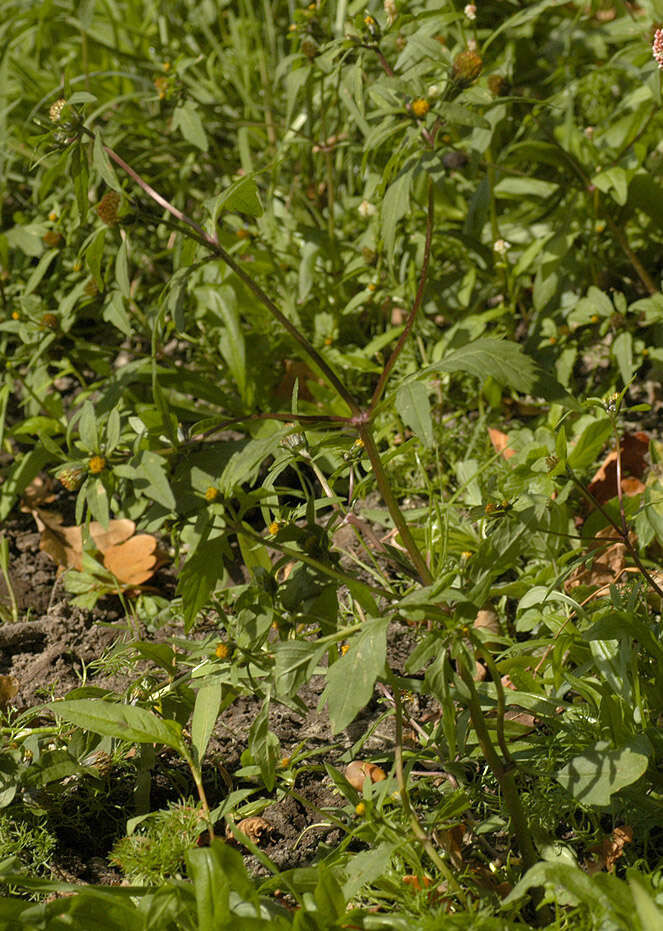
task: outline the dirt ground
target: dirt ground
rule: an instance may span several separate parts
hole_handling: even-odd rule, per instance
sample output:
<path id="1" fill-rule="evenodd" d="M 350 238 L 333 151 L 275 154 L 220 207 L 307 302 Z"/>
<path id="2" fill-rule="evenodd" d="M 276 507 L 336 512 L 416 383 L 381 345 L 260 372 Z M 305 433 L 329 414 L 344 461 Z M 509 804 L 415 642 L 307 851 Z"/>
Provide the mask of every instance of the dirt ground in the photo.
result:
<path id="1" fill-rule="evenodd" d="M 58 577 L 56 563 L 40 549 L 40 536 L 29 513 L 16 513 L 3 530 L 9 542 L 11 579 L 19 603 L 21 622 L 0 625 L 0 673 L 15 676 L 20 688 L 13 702 L 19 713 L 87 684 L 122 692 L 131 682 L 125 675 L 95 675 L 94 661 L 128 632 L 119 600 L 107 597 L 90 612 L 72 605 Z M 259 814 L 271 827 L 259 837 L 259 846 L 281 870 L 309 864 L 326 845 L 336 846 L 344 834 L 324 813 L 345 803 L 325 773 L 325 762 L 343 769 L 348 759 L 341 759 L 358 739 L 378 721 L 361 754 L 389 768 L 393 752 L 393 723 L 390 717 L 380 721 L 387 709 L 376 694 L 370 706 L 343 733 L 332 738 L 326 713 L 316 710 L 325 679 L 317 676 L 300 693 L 308 709 L 304 716 L 278 703 L 272 707 L 270 725 L 279 738 L 285 756 L 305 742 L 307 752 L 329 748 L 300 769 L 292 791 L 273 793 L 274 802 Z M 84 781 L 43 791 L 42 807 L 50 812 L 49 829 L 58 839 L 53 871 L 68 881 L 118 883 L 123 877 L 106 860 L 113 843 L 125 833 L 126 819 L 134 815 L 135 766 L 128 762 L 111 770 L 98 799 Z M 220 717 L 209 747 L 204 775 L 210 808 L 218 805 L 230 790 L 248 785 L 234 774 L 242 767 L 241 756 L 246 748 L 249 729 L 260 707 L 260 701 L 239 697 Z M 153 810 L 195 794 L 187 768 L 171 751 L 161 750 L 152 771 L 150 805 Z M 407 627 L 390 635 L 390 661 L 397 670 L 410 649 Z M 173 574 L 165 569 L 152 580 L 167 598 L 174 592 Z M 183 635 L 183 627 L 145 633 L 145 639 L 166 640 Z M 245 855 L 250 872 L 264 875 L 265 870 L 253 855 Z M 0 589 L 0 604 L 7 608 L 7 592 Z"/>

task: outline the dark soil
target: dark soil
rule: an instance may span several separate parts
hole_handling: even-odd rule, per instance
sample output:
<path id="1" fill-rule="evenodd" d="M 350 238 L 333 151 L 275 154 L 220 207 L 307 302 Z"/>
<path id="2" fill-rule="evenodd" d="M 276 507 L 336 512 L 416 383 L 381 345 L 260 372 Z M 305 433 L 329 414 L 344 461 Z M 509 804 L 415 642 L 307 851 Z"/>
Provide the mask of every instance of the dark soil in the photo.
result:
<path id="1" fill-rule="evenodd" d="M 100 600 L 92 613 L 73 606 L 58 577 L 56 564 L 40 548 L 40 536 L 29 513 L 19 514 L 5 525 L 4 532 L 9 542 L 11 580 L 19 604 L 20 624 L 7 619 L 9 604 L 6 588 L 0 588 L 0 603 L 6 623 L 0 626 L 0 673 L 15 676 L 20 688 L 12 703 L 19 713 L 59 697 L 84 684 L 122 693 L 148 665 L 130 667 L 131 679 L 121 670 L 111 675 L 98 673 L 95 663 L 107 650 L 131 637 L 118 599 Z M 270 725 L 279 738 L 284 756 L 303 746 L 307 755 L 289 791 L 279 787 L 272 795 L 273 801 L 258 813 L 269 825 L 256 843 L 281 870 L 309 864 L 329 845 L 336 846 L 344 834 L 333 811 L 346 803 L 327 775 L 325 763 L 343 769 L 351 757 L 351 747 L 373 729 L 357 755 L 380 762 L 388 771 L 393 754 L 393 723 L 378 695 L 343 734 L 332 737 L 326 713 L 317 710 L 325 679 L 315 678 L 299 693 L 308 710 L 304 715 L 282 705 L 272 705 Z M 98 779 L 82 775 L 56 782 L 26 799 L 26 809 L 46 816 L 49 829 L 59 841 L 52 867 L 54 874 L 71 882 L 118 883 L 123 877 L 107 860 L 111 847 L 126 832 L 126 820 L 136 813 L 137 760 L 113 761 L 113 768 Z M 221 714 L 208 750 L 204 779 L 210 807 L 217 806 L 230 791 L 252 785 L 239 773 L 251 723 L 262 706 L 258 699 L 241 697 Z M 169 750 L 160 750 L 150 774 L 149 803 L 151 810 L 167 807 L 168 803 L 196 795 L 187 767 Z M 408 628 L 400 628 L 391 635 L 390 661 L 397 670 L 411 647 Z M 141 632 L 142 639 L 166 640 L 183 636 L 182 627 Z M 173 577 L 159 573 L 155 578 L 166 596 L 173 593 Z M 252 874 L 267 874 L 257 858 L 247 852 L 246 863 Z"/>

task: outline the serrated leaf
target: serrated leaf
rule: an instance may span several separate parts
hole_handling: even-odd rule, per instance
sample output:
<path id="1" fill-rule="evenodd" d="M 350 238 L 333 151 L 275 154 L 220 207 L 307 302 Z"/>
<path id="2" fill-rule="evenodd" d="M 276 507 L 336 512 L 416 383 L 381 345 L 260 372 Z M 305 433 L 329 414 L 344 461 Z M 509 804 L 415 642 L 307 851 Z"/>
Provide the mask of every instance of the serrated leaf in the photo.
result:
<path id="1" fill-rule="evenodd" d="M 224 536 L 202 542 L 193 554 L 189 557 L 180 573 L 178 581 L 178 592 L 182 597 L 182 607 L 185 630 L 189 630 L 193 624 L 199 611 L 207 604 L 209 598 L 224 575 L 224 557 L 228 555 L 228 544 Z"/>
<path id="2" fill-rule="evenodd" d="M 119 193 L 121 193 L 121 187 L 114 169 L 104 148 L 100 134 L 96 131 L 93 146 L 93 162 L 94 166 L 108 186 Z"/>
<path id="3" fill-rule="evenodd" d="M 179 129 L 185 139 L 197 148 L 204 152 L 208 152 L 208 142 L 201 117 L 194 105 L 190 100 L 175 108 L 172 119 L 172 129 Z"/>
<path id="4" fill-rule="evenodd" d="M 249 731 L 248 744 L 249 751 L 254 761 L 259 767 L 264 784 L 268 791 L 273 791 L 276 779 L 276 769 L 280 756 L 280 744 L 277 736 L 269 730 L 269 701 L 266 700 L 261 710 L 255 719 Z"/>
<path id="5" fill-rule="evenodd" d="M 478 339 L 447 354 L 443 359 L 424 368 L 404 379 L 400 386 L 417 380 L 426 378 L 440 371 L 449 372 L 463 371 L 476 376 L 484 380 L 490 376 L 499 384 L 509 386 L 519 391 L 554 401 L 576 411 L 581 407 L 550 374 L 543 369 L 515 343 L 488 337 Z"/>
<path id="6" fill-rule="evenodd" d="M 135 463 L 136 473 L 138 479 L 142 478 L 147 482 L 147 486 L 140 489 L 143 493 L 169 510 L 175 509 L 176 501 L 167 478 L 163 458 L 153 451 L 145 450 L 140 453 Z"/>
<path id="7" fill-rule="evenodd" d="M 132 706 L 91 699 L 80 699 L 68 701 L 54 701 L 46 705 L 56 716 L 72 724 L 94 733 L 140 743 L 160 743 L 181 752 L 183 745 L 180 726 L 176 721 L 161 719 L 149 710 Z"/>
<path id="8" fill-rule="evenodd" d="M 415 381 L 401 386 L 396 393 L 395 402 L 396 410 L 406 426 L 410 428 L 427 449 L 432 447 L 434 439 L 428 391 L 422 381 Z"/>
<path id="9" fill-rule="evenodd" d="M 388 188 L 383 198 L 381 209 L 382 233 L 384 248 L 390 263 L 393 262 L 393 253 L 397 223 L 409 212 L 410 204 L 411 173 L 404 173 Z"/>
<path id="10" fill-rule="evenodd" d="M 327 704 L 333 734 L 337 733 L 345 728 L 368 703 L 372 696 L 376 678 L 383 672 L 386 656 L 386 634 L 389 618 L 378 618 L 367 621 L 362 631 L 351 640 L 348 651 L 329 668 L 326 687 L 321 699 L 321 704 Z"/>

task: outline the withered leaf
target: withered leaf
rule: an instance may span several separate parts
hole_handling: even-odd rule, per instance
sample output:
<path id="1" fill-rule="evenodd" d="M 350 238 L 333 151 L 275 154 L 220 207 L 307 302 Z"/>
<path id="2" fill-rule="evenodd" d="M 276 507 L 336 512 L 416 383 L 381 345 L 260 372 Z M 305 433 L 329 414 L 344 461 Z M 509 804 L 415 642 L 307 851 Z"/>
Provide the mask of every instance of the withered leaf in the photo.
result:
<path id="1" fill-rule="evenodd" d="M 501 453 L 504 459 L 508 459 L 515 455 L 517 452 L 509 447 L 509 439 L 508 435 L 494 428 L 488 428 L 489 437 L 496 452 Z"/>
<path id="2" fill-rule="evenodd" d="M 13 675 L 0 675 L 0 706 L 5 707 L 18 692 L 19 688 L 19 682 Z"/>
<path id="3" fill-rule="evenodd" d="M 622 856 L 625 845 L 633 841 L 633 828 L 626 825 L 614 829 L 601 843 L 591 848 L 590 852 L 597 855 L 595 859 L 586 864 L 587 871 L 592 874 L 601 870 L 612 872 L 618 859 Z"/>
<path id="4" fill-rule="evenodd" d="M 123 584 L 129 586 L 139 586 L 153 575 L 159 563 L 158 542 L 155 537 L 148 534 L 138 534 L 122 543 L 109 547 L 104 553 L 104 565 Z"/>
<path id="5" fill-rule="evenodd" d="M 628 496 L 633 496 L 643 491 L 644 486 L 641 480 L 646 470 L 646 457 L 649 450 L 649 437 L 647 433 L 640 432 L 633 434 L 624 433 L 620 445 L 622 480 L 622 492 Z M 589 492 L 596 498 L 599 503 L 604 503 L 617 495 L 617 451 L 614 450 L 608 454 L 588 485 Z"/>
<path id="6" fill-rule="evenodd" d="M 49 555 L 62 567 L 81 569 L 83 548 L 83 526 L 63 526 L 61 515 L 41 508 L 33 508 L 32 513 L 41 535 L 40 548 Z M 90 536 L 98 550 L 103 553 L 111 547 L 119 544 L 131 537 L 135 530 L 134 522 L 127 519 L 110 520 L 108 528 L 97 522 L 91 522 L 88 528 Z"/>

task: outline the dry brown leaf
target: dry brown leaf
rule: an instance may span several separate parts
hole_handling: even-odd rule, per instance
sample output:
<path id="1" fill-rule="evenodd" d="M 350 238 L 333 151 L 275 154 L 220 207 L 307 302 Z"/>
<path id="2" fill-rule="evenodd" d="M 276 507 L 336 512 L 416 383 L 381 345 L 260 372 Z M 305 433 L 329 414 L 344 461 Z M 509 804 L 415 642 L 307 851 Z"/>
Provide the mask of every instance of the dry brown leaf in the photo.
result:
<path id="1" fill-rule="evenodd" d="M 49 475 L 45 479 L 40 476 L 36 476 L 30 484 L 25 489 L 22 496 L 23 510 L 31 510 L 36 507 L 54 501 L 56 496 L 53 492 L 53 481 Z"/>
<path id="2" fill-rule="evenodd" d="M 103 565 L 123 584 L 131 587 L 140 585 L 146 581 L 154 574 L 159 563 L 158 540 L 147 533 L 134 536 L 122 543 L 109 547 L 104 553 Z"/>
<path id="3" fill-rule="evenodd" d="M 649 435 L 643 432 L 623 435 L 620 446 L 622 469 L 622 490 L 624 494 L 632 496 L 644 491 L 644 486 L 641 480 L 647 468 L 646 457 L 649 450 Z M 617 495 L 617 451 L 614 450 L 608 454 L 588 485 L 589 492 L 596 498 L 599 503 L 604 503 Z"/>
<path id="4" fill-rule="evenodd" d="M 162 561 L 156 538 L 147 534 L 134 535 L 135 523 L 127 519 L 110 520 L 107 529 L 97 522 L 91 522 L 88 528 L 90 537 L 98 551 L 102 554 L 104 566 L 126 587 L 139 586 L 152 576 Z M 32 512 L 41 535 L 40 548 L 49 555 L 63 568 L 82 569 L 83 526 L 63 526 L 61 515 L 39 508 L 33 508 Z"/>
<path id="5" fill-rule="evenodd" d="M 241 831 L 251 840 L 255 843 L 259 843 L 263 837 L 268 836 L 274 829 L 272 825 L 260 816 L 254 816 L 239 821 L 236 826 Z M 226 829 L 226 836 L 229 840 L 235 838 L 229 826 Z"/>
<path id="6" fill-rule="evenodd" d="M 32 513 L 41 535 L 40 548 L 49 555 L 62 567 L 81 569 L 83 548 L 83 526 L 63 526 L 61 515 L 39 508 L 33 508 Z M 124 543 L 135 531 L 135 523 L 127 519 L 110 520 L 108 528 L 97 522 L 91 522 L 88 529 L 91 538 L 98 550 L 103 553 L 111 547 Z"/>
<path id="7" fill-rule="evenodd" d="M 508 435 L 494 428 L 488 428 L 488 432 L 490 440 L 496 452 L 501 453 L 504 459 L 508 459 L 515 455 L 516 451 L 508 447 L 509 439 Z"/>
<path id="8" fill-rule="evenodd" d="M 0 675 L 0 706 L 5 707 L 18 692 L 19 688 L 19 682 L 13 675 Z"/>
<path id="9" fill-rule="evenodd" d="M 567 592 L 581 585 L 593 587 L 602 587 L 615 581 L 617 577 L 623 573 L 625 564 L 626 545 L 620 542 L 615 542 L 602 551 L 588 563 L 575 569 L 564 584 Z M 600 546 L 603 538 L 609 538 L 615 535 L 615 530 L 610 526 L 598 532 L 594 542 L 595 546 Z"/>
<path id="10" fill-rule="evenodd" d="M 404 884 L 411 887 L 414 891 L 418 892 L 422 890 L 422 888 L 428 888 L 431 884 L 431 879 L 426 875 L 419 877 L 414 874 L 405 874 L 402 878 L 403 885 Z"/>
<path id="11" fill-rule="evenodd" d="M 623 854 L 623 850 L 626 844 L 633 841 L 633 828 L 627 825 L 613 829 L 611 834 L 604 839 L 602 843 L 590 848 L 590 853 L 597 854 L 596 858 L 586 864 L 587 871 L 590 875 L 602 870 L 613 872 L 617 861 Z"/>

